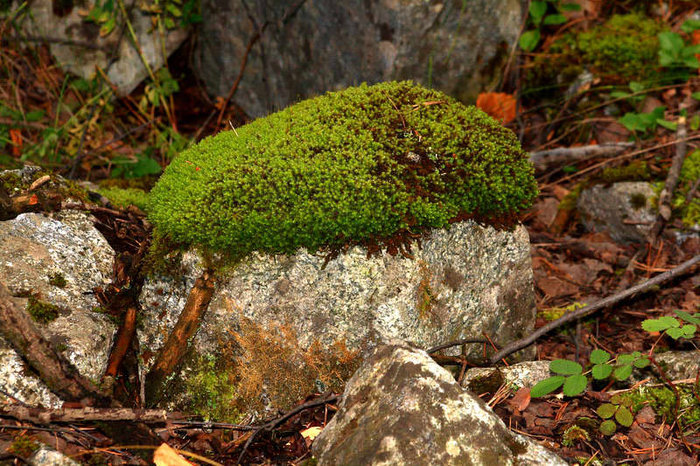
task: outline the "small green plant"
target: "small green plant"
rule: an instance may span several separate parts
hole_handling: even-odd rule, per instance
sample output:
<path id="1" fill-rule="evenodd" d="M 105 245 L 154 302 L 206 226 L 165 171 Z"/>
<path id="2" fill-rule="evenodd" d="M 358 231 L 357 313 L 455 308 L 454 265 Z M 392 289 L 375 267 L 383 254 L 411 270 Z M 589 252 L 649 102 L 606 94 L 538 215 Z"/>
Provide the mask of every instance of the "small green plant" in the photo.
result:
<path id="1" fill-rule="evenodd" d="M 577 425 L 572 425 L 563 432 L 562 437 L 562 445 L 567 447 L 571 447 L 575 446 L 578 442 L 583 441 L 589 441 L 590 437 L 587 431 L 581 427 Z"/>
<path id="2" fill-rule="evenodd" d="M 579 4 L 573 3 L 561 3 L 560 0 L 532 0 L 529 5 L 529 10 L 528 23 L 531 28 L 522 34 L 519 41 L 520 46 L 524 51 L 529 52 L 533 51 L 537 46 L 541 37 L 541 26 L 554 26 L 566 23 L 568 19 L 563 13 L 569 11 L 577 11 L 581 8 Z"/>
<path id="3" fill-rule="evenodd" d="M 605 435 L 612 435 L 617 429 L 617 424 L 627 427 L 632 425 L 634 418 L 631 410 L 632 402 L 629 398 L 626 398 L 619 394 L 616 394 L 611 397 L 608 403 L 601 404 L 595 412 L 604 420 L 599 427 L 600 431 Z"/>
<path id="4" fill-rule="evenodd" d="M 589 360 L 592 366 L 590 370 L 584 373 L 582 366 L 576 362 L 559 359 L 550 362 L 550 371 L 557 374 L 537 383 L 531 390 L 531 397 L 540 397 L 553 392 L 561 387 L 565 396 L 576 396 L 582 394 L 588 385 L 589 375 L 594 380 L 612 379 L 616 381 L 623 381 L 631 376 L 634 368 L 646 368 L 652 361 L 652 354 L 644 355 L 638 351 L 613 357 L 610 353 L 596 348 L 591 353 Z M 657 319 L 647 319 L 642 322 L 642 328 L 649 332 L 661 332 L 675 340 L 682 338 L 691 339 L 695 337 L 697 329 L 700 324 L 700 313 L 692 314 L 679 310 L 675 310 L 676 317 L 664 316 Z M 637 409 L 634 404 L 623 396 L 615 395 L 609 401 L 598 408 L 597 413 L 604 420 L 598 428 L 604 435 L 611 435 L 617 430 L 617 424 L 628 427 L 632 424 L 633 418 L 632 413 Z"/>
<path id="5" fill-rule="evenodd" d="M 664 106 L 659 106 L 650 112 L 644 113 L 628 112 L 618 121 L 625 126 L 629 130 L 637 134 L 646 135 L 656 129 L 660 122 L 664 121 L 663 117 L 666 109 Z"/>

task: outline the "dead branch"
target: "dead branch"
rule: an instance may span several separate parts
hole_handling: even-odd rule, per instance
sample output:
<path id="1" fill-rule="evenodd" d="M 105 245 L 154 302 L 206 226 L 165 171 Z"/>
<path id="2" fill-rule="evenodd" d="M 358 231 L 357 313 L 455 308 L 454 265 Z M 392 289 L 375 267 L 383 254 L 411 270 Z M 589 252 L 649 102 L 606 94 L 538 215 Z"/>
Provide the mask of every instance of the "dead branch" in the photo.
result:
<path id="1" fill-rule="evenodd" d="M 207 268 L 195 282 L 190 292 L 185 305 L 173 330 L 158 355 L 154 364 L 146 376 L 145 382 L 146 396 L 147 403 L 154 404 L 159 400 L 165 380 L 175 370 L 187 351 L 191 337 L 196 333 L 212 298 L 216 279 L 213 271 Z"/>
<path id="2" fill-rule="evenodd" d="M 679 265 L 675 268 L 667 272 L 661 274 L 651 279 L 577 310 L 569 313 L 557 319 L 538 329 L 528 336 L 507 345 L 490 359 L 491 364 L 494 364 L 505 357 L 534 343 L 537 339 L 553 330 L 573 321 L 580 319 L 593 313 L 606 308 L 636 294 L 647 291 L 656 285 L 660 285 L 681 275 L 689 271 L 692 267 L 700 262 L 700 255 L 696 255 L 695 257 Z"/>
<path id="3" fill-rule="evenodd" d="M 676 152 L 673 158 L 672 163 L 665 181 L 664 187 L 659 196 L 658 205 L 658 214 L 656 220 L 649 233 L 649 244 L 654 245 L 667 222 L 670 220 L 672 213 L 671 202 L 673 194 L 678 184 L 680 174 L 687 151 L 687 132 L 686 117 L 682 115 L 678 118 L 677 127 L 677 137 Z M 681 108 L 687 106 L 682 103 Z"/>
<path id="4" fill-rule="evenodd" d="M 119 367 L 130 346 L 136 331 L 136 318 L 137 310 L 135 306 L 129 306 L 126 311 L 123 324 L 120 327 L 117 335 L 116 342 L 109 358 L 107 368 L 105 373 L 105 377 L 116 377 Z"/>
<path id="5" fill-rule="evenodd" d="M 105 402 L 105 397 L 92 382 L 81 376 L 73 365 L 60 354 L 35 326 L 28 314 L 16 306 L 10 293 L 4 284 L 0 283 L 0 333 L 15 349 L 31 368 L 35 370 L 50 390 L 64 399 L 78 401 L 83 400 L 87 403 L 98 402 Z"/>
<path id="6" fill-rule="evenodd" d="M 431 348 L 427 350 L 428 354 L 434 353 L 438 351 L 456 346 L 461 346 L 467 344 L 482 344 L 487 343 L 487 340 L 482 338 L 464 338 L 466 339 L 457 340 L 448 342 Z"/>
<path id="7" fill-rule="evenodd" d="M 620 143 L 615 143 L 566 148 L 559 148 L 534 152 L 530 154 L 530 158 L 538 171 L 543 171 L 554 165 L 558 165 L 580 161 L 595 157 L 602 157 L 615 156 L 634 146 L 634 142 L 622 142 Z"/>
<path id="8" fill-rule="evenodd" d="M 54 423 L 97 422 L 138 422 L 148 424 L 158 424 L 185 419 L 183 413 L 169 413 L 164 410 L 152 409 L 106 408 L 71 408 L 49 409 L 23 406 L 10 404 L 0 406 L 0 417 L 9 417 L 20 421 L 29 422 L 40 425 L 48 425 Z"/>
<path id="9" fill-rule="evenodd" d="M 283 423 L 283 422 L 302 411 L 319 406 L 338 402 L 342 397 L 338 395 L 329 395 L 316 400 L 310 401 L 296 407 L 276 418 L 269 421 L 243 436 L 234 443 L 234 446 L 238 446 L 245 437 L 247 440 L 235 464 L 240 464 L 247 450 L 259 432 L 264 431 L 271 431 Z"/>

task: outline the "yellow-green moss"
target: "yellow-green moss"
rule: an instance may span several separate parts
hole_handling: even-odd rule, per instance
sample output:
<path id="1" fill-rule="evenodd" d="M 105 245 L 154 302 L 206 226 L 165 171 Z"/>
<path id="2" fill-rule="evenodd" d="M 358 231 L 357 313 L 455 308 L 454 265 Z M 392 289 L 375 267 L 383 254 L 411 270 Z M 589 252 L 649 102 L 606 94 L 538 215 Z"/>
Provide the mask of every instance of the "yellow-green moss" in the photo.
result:
<path id="1" fill-rule="evenodd" d="M 40 448 L 41 444 L 37 442 L 31 437 L 27 435 L 17 435 L 13 440 L 7 450 L 8 452 L 16 455 L 22 458 L 29 458 L 34 452 Z"/>
<path id="2" fill-rule="evenodd" d="M 236 406 L 237 393 L 235 389 L 234 381 L 230 375 L 231 371 L 217 364 L 217 359 L 213 356 L 198 357 L 195 366 L 199 368 L 196 373 L 186 381 L 186 390 L 189 406 L 189 411 L 202 417 L 207 420 L 236 423 L 241 421 L 242 415 Z"/>
<path id="3" fill-rule="evenodd" d="M 651 172 L 646 162 L 642 161 L 636 161 L 626 165 L 617 167 L 610 167 L 606 168 L 592 180 L 593 182 L 610 184 L 623 181 L 647 181 L 651 179 Z"/>
<path id="4" fill-rule="evenodd" d="M 44 324 L 46 324 L 54 320 L 58 317 L 61 310 L 60 307 L 40 300 L 34 296 L 29 296 L 26 310 L 35 321 Z"/>
<path id="5" fill-rule="evenodd" d="M 156 232 L 177 245 L 194 245 L 240 257 L 255 250 L 273 253 L 290 253 L 303 246 L 312 251 L 323 247 L 382 240 L 401 232 L 446 227 L 451 220 L 473 215 L 483 218 L 507 218 L 530 206 L 537 192 L 532 166 L 513 133 L 475 107 L 467 107 L 444 94 L 406 82 L 389 82 L 371 86 L 363 85 L 307 100 L 232 131 L 222 132 L 181 153 L 171 163 L 151 193 L 148 211 Z"/>
<path id="6" fill-rule="evenodd" d="M 609 82 L 652 81 L 658 79 L 658 53 L 659 47 L 658 34 L 668 29 L 665 25 L 639 13 L 622 15 L 614 15 L 606 23 L 584 31 L 567 33 L 552 43 L 548 50 L 535 58 L 526 75 L 527 88 L 532 88 L 532 92 L 558 86 L 566 87 L 586 69 Z"/>
<path id="7" fill-rule="evenodd" d="M 683 428 L 693 424 L 697 424 L 700 420 L 700 405 L 692 390 L 692 386 L 684 385 L 675 385 L 680 394 L 680 402 L 677 420 L 675 416 L 676 397 L 673 390 L 665 386 L 657 387 L 652 387 L 642 386 L 637 389 L 622 395 L 625 398 L 629 399 L 632 403 L 632 409 L 634 413 L 644 406 L 648 404 L 656 413 L 656 414 L 665 418 L 667 423 L 672 423 L 679 422 Z"/>
<path id="8" fill-rule="evenodd" d="M 112 187 L 108 188 L 100 188 L 99 193 L 106 197 L 113 204 L 119 207 L 125 208 L 130 205 L 134 205 L 140 209 L 145 210 L 148 203 L 148 193 L 141 189 L 135 188 L 125 188 Z"/>

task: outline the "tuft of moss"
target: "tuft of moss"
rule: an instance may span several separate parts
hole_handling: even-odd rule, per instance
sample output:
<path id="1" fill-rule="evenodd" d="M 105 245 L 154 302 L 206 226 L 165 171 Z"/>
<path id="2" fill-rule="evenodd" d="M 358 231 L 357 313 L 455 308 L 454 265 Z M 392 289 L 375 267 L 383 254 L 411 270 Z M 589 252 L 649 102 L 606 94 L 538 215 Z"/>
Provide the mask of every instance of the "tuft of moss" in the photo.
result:
<path id="1" fill-rule="evenodd" d="M 26 435 L 17 435 L 13 440 L 9 447 L 7 448 L 7 452 L 11 453 L 18 456 L 22 458 L 28 458 L 37 450 L 42 446 L 31 437 Z"/>
<path id="2" fill-rule="evenodd" d="M 61 309 L 60 307 L 40 300 L 34 296 L 29 296 L 26 310 L 30 315 L 34 321 L 44 324 L 46 324 L 54 320 L 59 316 Z"/>
<path id="3" fill-rule="evenodd" d="M 642 161 L 636 161 L 624 166 L 616 167 L 609 167 L 604 169 L 599 176 L 593 178 L 593 182 L 610 184 L 622 181 L 647 181 L 651 179 L 651 172 L 646 162 Z"/>
<path id="4" fill-rule="evenodd" d="M 658 53 L 659 47 L 658 34 L 667 30 L 667 26 L 640 13 L 633 13 L 622 15 L 614 15 L 605 23 L 585 31 L 567 33 L 553 42 L 545 54 L 536 56 L 525 77 L 530 94 L 555 87 L 567 88 L 586 68 L 607 82 L 654 81 L 659 79 L 658 64 Z"/>
<path id="5" fill-rule="evenodd" d="M 106 197 L 113 204 L 119 207 L 126 208 L 130 205 L 133 205 L 142 210 L 146 210 L 148 203 L 148 193 L 142 189 L 134 188 L 129 188 L 110 187 L 106 188 L 100 188 L 99 193 Z"/>
<path id="6" fill-rule="evenodd" d="M 156 233 L 178 245 L 199 245 L 210 251 L 224 251 L 237 258 L 253 251 L 289 254 L 302 246 L 314 252 L 322 247 L 384 240 L 402 232 L 447 227 L 450 222 L 469 216 L 495 219 L 510 218 L 530 205 L 538 192 L 531 163 L 513 133 L 475 107 L 467 107 L 447 95 L 404 81 L 354 87 L 306 100 L 233 131 L 227 131 L 206 139 L 175 158 L 151 192 L 148 211 Z"/>
<path id="7" fill-rule="evenodd" d="M 55 274 L 50 274 L 48 275 L 49 283 L 50 285 L 55 286 L 59 288 L 65 288 L 67 284 L 67 282 L 63 274 L 59 273 L 53 273 Z"/>
<path id="8" fill-rule="evenodd" d="M 655 411 L 657 415 L 664 417 L 667 423 L 678 423 L 684 428 L 692 425 L 696 425 L 700 420 L 700 404 L 694 394 L 692 386 L 684 385 L 676 385 L 680 398 L 678 413 L 678 417 L 676 419 L 676 397 L 673 390 L 665 386 L 655 387 L 642 386 L 621 396 L 631 401 L 633 413 L 637 411 L 647 404 Z"/>

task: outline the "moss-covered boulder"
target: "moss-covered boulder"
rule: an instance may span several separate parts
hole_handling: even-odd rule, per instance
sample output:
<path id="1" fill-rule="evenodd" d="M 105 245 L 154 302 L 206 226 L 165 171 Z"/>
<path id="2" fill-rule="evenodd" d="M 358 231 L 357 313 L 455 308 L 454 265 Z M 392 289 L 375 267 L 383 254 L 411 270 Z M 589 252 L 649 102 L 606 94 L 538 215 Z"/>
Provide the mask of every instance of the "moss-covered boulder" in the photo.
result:
<path id="1" fill-rule="evenodd" d="M 325 246 L 339 246 L 349 243 L 380 242 L 398 234 L 448 226 L 451 221 L 469 217 L 500 220 L 512 218 L 522 209 L 529 207 L 537 192 L 532 166 L 513 133 L 476 108 L 467 107 L 440 92 L 423 88 L 410 82 L 389 82 L 371 86 L 364 85 L 306 100 L 233 131 L 227 131 L 206 139 L 174 159 L 150 194 L 149 216 L 159 236 L 181 246 L 203 246 L 205 250 L 226 252 L 237 258 L 255 250 L 272 253 L 290 253 L 302 246 L 313 251 Z"/>

